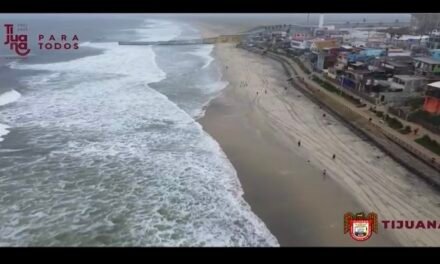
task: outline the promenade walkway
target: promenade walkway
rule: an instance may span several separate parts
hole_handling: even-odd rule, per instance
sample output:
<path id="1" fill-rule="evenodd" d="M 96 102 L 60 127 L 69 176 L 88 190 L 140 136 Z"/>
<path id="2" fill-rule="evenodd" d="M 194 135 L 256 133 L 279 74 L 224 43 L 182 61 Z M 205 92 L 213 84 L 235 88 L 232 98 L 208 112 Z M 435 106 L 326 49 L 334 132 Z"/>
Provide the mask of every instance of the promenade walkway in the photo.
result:
<path id="1" fill-rule="evenodd" d="M 353 106 L 350 102 L 340 96 L 336 96 L 316 84 L 313 80 L 309 79 L 307 74 L 303 72 L 301 68 L 298 67 L 297 74 L 303 78 L 307 78 L 306 82 L 311 85 L 315 86 L 335 97 L 335 99 L 345 104 L 350 108 L 368 119 L 371 118 L 379 127 L 403 141 L 421 153 L 428 157 L 435 158 L 436 161 L 440 161 L 440 156 L 428 149 L 413 141 L 426 135 L 440 143 L 440 136 L 426 129 L 420 125 L 415 123 L 404 120 L 387 111 L 387 109 L 383 106 L 377 106 L 365 100 L 356 94 L 336 83 L 329 80 L 319 73 L 312 73 L 312 74 L 325 81 L 332 83 L 335 87 L 352 96 L 361 100 L 367 105 L 361 108 Z M 409 126 L 413 129 L 419 129 L 416 135 L 412 132 L 408 134 L 402 134 L 388 126 L 387 124 L 380 122 L 381 118 L 377 117 L 374 113 L 369 110 L 370 107 L 376 107 L 376 109 L 385 113 L 397 119 L 405 126 Z M 288 59 L 293 63 L 293 60 Z"/>
<path id="2" fill-rule="evenodd" d="M 407 135 L 404 135 L 380 122 L 378 117 L 368 110 L 369 107 L 359 108 L 352 104 L 342 97 L 334 93 L 328 91 L 312 80 L 310 75 L 304 73 L 298 65 L 288 57 L 271 52 L 266 56 L 281 61 L 291 77 L 296 87 L 306 92 L 311 99 L 326 106 L 333 113 L 343 119 L 352 127 L 355 132 L 361 133 L 369 138 L 373 141 L 384 151 L 409 170 L 425 179 L 430 184 L 440 189 L 440 168 L 438 156 L 423 147 L 412 140 L 408 140 Z M 434 162 L 430 161 L 433 157 L 437 160 Z M 372 121 L 368 120 L 372 117 Z"/>

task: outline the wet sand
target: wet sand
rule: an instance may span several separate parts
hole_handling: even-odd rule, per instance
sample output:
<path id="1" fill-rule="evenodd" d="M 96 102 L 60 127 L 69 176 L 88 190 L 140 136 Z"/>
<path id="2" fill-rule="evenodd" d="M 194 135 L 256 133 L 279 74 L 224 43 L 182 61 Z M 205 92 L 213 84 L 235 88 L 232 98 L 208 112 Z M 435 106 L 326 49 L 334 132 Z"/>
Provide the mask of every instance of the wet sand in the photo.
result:
<path id="1" fill-rule="evenodd" d="M 369 211 L 356 198 L 339 184 L 330 169 L 325 177 L 316 157 L 304 155 L 306 140 L 301 139 L 302 144 L 299 148 L 296 141 L 300 140 L 282 132 L 283 128 L 272 116 L 277 116 L 277 109 L 268 109 L 269 104 L 274 107 L 283 106 L 282 97 L 276 95 L 285 93 L 283 80 L 286 79 L 281 65 L 234 48 L 231 44 L 218 44 L 215 50 L 215 55 L 224 64 L 225 78 L 230 84 L 219 97 L 213 100 L 207 109 L 205 116 L 199 121 L 207 132 L 217 140 L 237 171 L 241 183 L 244 190 L 244 197 L 254 211 L 265 223 L 269 229 L 277 238 L 281 246 L 391 246 L 399 244 L 380 230 L 368 241 L 362 243 L 353 241 L 348 234 L 343 234 L 343 215 L 347 212 Z"/>

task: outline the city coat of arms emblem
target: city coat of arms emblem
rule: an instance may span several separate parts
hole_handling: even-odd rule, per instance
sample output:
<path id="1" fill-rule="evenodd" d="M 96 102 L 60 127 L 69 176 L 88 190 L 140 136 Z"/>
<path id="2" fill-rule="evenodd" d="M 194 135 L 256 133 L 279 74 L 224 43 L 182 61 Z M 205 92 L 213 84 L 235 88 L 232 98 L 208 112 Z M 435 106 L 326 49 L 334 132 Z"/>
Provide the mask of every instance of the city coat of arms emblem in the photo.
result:
<path id="1" fill-rule="evenodd" d="M 368 240 L 371 236 L 373 232 L 378 233 L 378 219 L 376 213 L 369 213 L 367 216 L 363 213 L 358 213 L 354 214 L 350 213 L 346 213 L 344 216 L 344 233 L 345 235 L 348 231 L 353 239 L 357 241 L 364 241 Z"/>

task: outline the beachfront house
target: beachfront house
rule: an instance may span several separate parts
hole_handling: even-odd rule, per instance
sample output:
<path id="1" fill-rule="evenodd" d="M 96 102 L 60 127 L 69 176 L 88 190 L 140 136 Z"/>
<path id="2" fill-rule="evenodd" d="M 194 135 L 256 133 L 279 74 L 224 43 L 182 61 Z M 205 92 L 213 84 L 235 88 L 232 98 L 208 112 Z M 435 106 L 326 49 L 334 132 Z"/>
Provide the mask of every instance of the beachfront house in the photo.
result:
<path id="1" fill-rule="evenodd" d="M 396 47 L 398 47 L 404 49 L 410 49 L 412 45 L 426 45 L 429 39 L 429 36 L 425 35 L 417 35 L 419 36 L 413 35 L 403 35 L 401 36 L 392 38 L 390 44 Z"/>
<path id="2" fill-rule="evenodd" d="M 385 51 L 387 57 L 407 57 L 411 56 L 411 50 L 406 50 L 399 48 L 386 48 Z"/>
<path id="3" fill-rule="evenodd" d="M 344 71 L 341 75 L 340 79 L 341 85 L 345 88 L 347 88 L 353 90 L 360 91 L 368 77 L 371 73 L 369 70 L 362 67 L 357 68 L 357 69 L 350 67 L 348 67 L 348 69 Z"/>
<path id="4" fill-rule="evenodd" d="M 414 73 L 414 67 L 413 62 L 414 64 L 413 58 L 409 56 L 400 56 L 398 57 L 389 57 L 382 59 L 381 66 L 386 72 L 393 75 L 396 74 L 408 74 L 410 75 Z"/>
<path id="5" fill-rule="evenodd" d="M 414 60 L 415 74 L 418 75 L 423 76 L 429 79 L 434 80 L 440 80 L 440 60 L 437 60 L 430 57 L 415 57 Z"/>
<path id="6" fill-rule="evenodd" d="M 306 51 L 310 49 L 311 44 L 312 44 L 310 40 L 311 36 L 311 34 L 307 32 L 303 31 L 297 31 L 291 35 L 290 42 L 290 48 L 293 52 L 297 54 L 301 54 Z"/>
<path id="7" fill-rule="evenodd" d="M 388 37 L 386 33 L 382 32 L 377 32 L 375 31 L 371 32 L 367 31 L 366 46 L 366 47 L 371 48 L 382 48 L 387 43 L 388 39 Z"/>
<path id="8" fill-rule="evenodd" d="M 423 110 L 432 114 L 440 115 L 440 81 L 428 84 L 427 87 L 425 94 L 424 104 L 423 106 Z"/>
<path id="9" fill-rule="evenodd" d="M 382 90 L 377 94 L 379 103 L 390 104 L 397 106 L 401 105 L 409 99 L 413 98 L 420 97 L 423 89 L 427 82 L 426 78 L 420 76 L 410 75 L 395 75 L 388 80 L 388 85 L 389 84 L 385 90 Z"/>
<path id="10" fill-rule="evenodd" d="M 435 30 L 433 31 L 432 31 L 430 36 L 426 44 L 429 49 L 440 49 L 440 30 Z"/>
<path id="11" fill-rule="evenodd" d="M 430 50 L 431 55 L 432 59 L 437 60 L 439 60 L 440 62 L 440 49 L 432 49 L 434 50 Z"/>
<path id="12" fill-rule="evenodd" d="M 392 91 L 400 91 L 410 93 L 421 91 L 419 90 L 423 87 L 424 87 L 428 80 L 424 77 L 413 75 L 394 75 L 391 81 L 390 82 L 390 88 L 388 88 Z"/>
<path id="13" fill-rule="evenodd" d="M 340 46 L 337 40 L 317 40 L 312 43 L 310 47 L 310 51 L 315 54 L 316 54 L 317 58 L 316 62 L 314 66 L 319 71 L 321 71 L 328 68 L 333 66 L 336 62 L 336 60 L 339 50 L 338 50 Z"/>

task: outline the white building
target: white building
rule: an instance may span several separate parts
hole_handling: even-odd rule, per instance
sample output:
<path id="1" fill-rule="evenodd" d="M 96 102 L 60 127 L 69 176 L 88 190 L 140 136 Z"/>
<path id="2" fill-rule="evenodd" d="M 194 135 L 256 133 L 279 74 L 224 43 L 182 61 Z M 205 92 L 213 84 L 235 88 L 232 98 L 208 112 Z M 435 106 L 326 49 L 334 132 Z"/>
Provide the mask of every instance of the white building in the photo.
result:
<path id="1" fill-rule="evenodd" d="M 427 79 L 423 77 L 419 76 L 411 75 L 394 75 L 391 82 L 390 83 L 390 87 L 389 89 L 393 91 L 401 91 L 407 93 L 411 93 L 416 92 L 421 88 L 427 83 Z"/>

